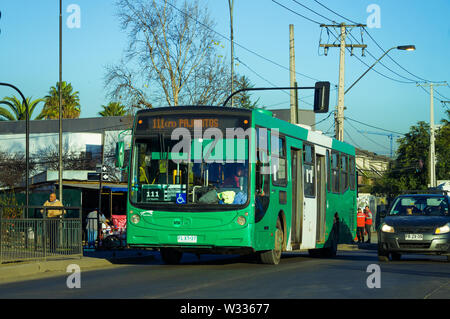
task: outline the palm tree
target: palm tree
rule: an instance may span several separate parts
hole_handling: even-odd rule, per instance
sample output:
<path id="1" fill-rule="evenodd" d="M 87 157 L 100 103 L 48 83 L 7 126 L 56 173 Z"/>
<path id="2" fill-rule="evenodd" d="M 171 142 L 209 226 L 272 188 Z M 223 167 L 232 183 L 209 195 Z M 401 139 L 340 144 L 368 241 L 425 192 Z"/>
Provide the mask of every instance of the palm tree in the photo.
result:
<path id="1" fill-rule="evenodd" d="M 81 110 L 80 109 L 80 105 L 79 92 L 77 91 L 73 92 L 73 88 L 71 84 L 67 84 L 64 80 L 62 83 L 62 118 L 79 118 Z M 56 85 L 51 87 L 49 93 L 45 98 L 45 104 L 43 109 L 41 113 L 44 119 L 59 119 L 59 82 L 57 82 Z"/>
<path id="2" fill-rule="evenodd" d="M 123 116 L 129 113 L 128 112 L 125 108 L 126 107 L 118 102 L 111 102 L 107 104 L 109 105 L 102 105 L 103 111 L 98 112 L 98 114 L 104 117 L 109 116 Z"/>
<path id="3" fill-rule="evenodd" d="M 0 106 L 0 120 L 2 121 L 7 120 L 11 121 L 22 120 L 26 120 L 26 107 L 25 103 L 21 100 L 17 99 L 17 97 L 14 96 L 10 97 L 6 97 L 0 101 L 0 104 L 4 104 L 9 107 L 10 111 L 6 108 Z M 29 117 L 30 119 L 37 106 L 41 102 L 45 102 L 45 99 L 37 99 L 33 101 L 31 97 L 25 98 L 29 108 Z M 40 114 L 34 119 L 38 120 L 43 118 L 42 114 Z"/>

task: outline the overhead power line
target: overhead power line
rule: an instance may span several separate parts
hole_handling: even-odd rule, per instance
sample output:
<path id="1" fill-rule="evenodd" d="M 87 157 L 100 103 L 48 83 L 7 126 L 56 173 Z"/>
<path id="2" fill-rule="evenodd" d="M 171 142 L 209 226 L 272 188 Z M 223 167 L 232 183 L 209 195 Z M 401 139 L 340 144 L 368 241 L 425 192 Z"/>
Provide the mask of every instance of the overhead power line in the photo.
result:
<path id="1" fill-rule="evenodd" d="M 415 84 L 418 82 L 410 80 L 408 81 L 399 80 L 386 75 L 383 73 L 382 73 L 374 68 L 372 68 L 373 71 L 382 76 L 388 79 L 399 83 L 408 84 Z M 353 56 L 354 57 L 363 64 L 367 67 L 371 67 L 369 65 L 356 55 L 352 54 L 351 49 L 347 47 L 347 51 L 349 51 L 352 57 Z M 339 35 L 335 34 L 334 31 L 333 29 L 331 34 L 338 40 L 339 39 Z M 371 55 L 375 60 L 377 59 Z"/>
<path id="2" fill-rule="evenodd" d="M 406 79 L 409 81 L 404 81 L 392 78 L 386 75 L 375 69 L 373 69 L 376 73 L 388 79 L 399 83 L 410 84 L 415 84 L 418 82 L 411 79 L 405 77 L 392 70 L 384 65 L 385 64 L 380 63 L 391 72 L 404 79 Z M 291 12 L 313 23 L 317 24 L 322 25 L 321 23 L 306 16 L 301 14 L 296 11 L 285 6 L 274 0 L 271 1 Z M 299 5 L 316 14 L 324 18 L 329 21 L 335 22 L 331 19 L 317 12 L 302 4 L 295 0 L 291 0 Z M 369 65 L 359 58 L 360 57 L 355 56 L 358 60 L 366 66 L 369 67 Z M 355 47 L 363 45 L 350 34 L 353 38 L 358 44 L 353 46 Z M 346 19 L 346 20 L 350 21 L 356 25 L 360 26 L 364 28 L 362 24 Z M 370 52 L 366 50 L 373 59 L 378 60 Z M 332 33 L 335 38 L 339 41 L 339 37 Z M 353 55 L 350 48 L 346 49 Z"/>
<path id="3" fill-rule="evenodd" d="M 347 120 L 353 121 L 360 124 L 373 128 L 383 131 L 389 132 L 397 134 L 404 136 L 406 134 L 398 132 L 382 128 L 372 125 L 366 123 L 350 118 L 347 116 L 344 118 Z"/>
<path id="4" fill-rule="evenodd" d="M 317 21 L 307 17 L 287 7 L 274 0 L 271 1 L 273 2 L 289 11 L 309 21 L 316 24 L 320 25 L 321 23 Z"/>
<path id="5" fill-rule="evenodd" d="M 367 136 L 363 134 L 358 130 L 357 129 L 356 127 L 347 120 L 347 123 L 360 134 L 366 139 L 372 142 L 372 143 L 377 145 L 387 150 L 389 150 L 389 148 L 384 145 L 381 144 L 373 140 Z"/>
<path id="6" fill-rule="evenodd" d="M 194 18 L 190 15 L 169 2 L 167 2 L 167 4 L 176 10 L 207 29 L 233 44 L 246 51 L 262 59 L 279 67 L 289 71 L 288 67 L 284 66 L 279 63 L 260 54 L 240 44 L 235 41 L 230 41 L 232 40 L 228 37 L 218 32 L 207 25 L 201 22 Z M 320 80 L 305 74 L 298 72 L 295 73 L 299 75 L 317 82 L 317 81 L 321 81 Z"/>
<path id="7" fill-rule="evenodd" d="M 414 77 L 421 81 L 428 82 L 438 82 L 436 81 L 432 81 L 419 76 L 413 73 L 404 67 L 388 54 L 387 53 L 388 58 L 396 64 L 396 65 L 409 74 Z M 314 0 L 315 2 L 327 10 L 349 22 L 353 23 L 357 23 L 356 22 L 340 14 L 326 6 L 317 0 Z M 365 32 L 369 37 L 383 53 L 386 52 L 383 47 L 379 44 L 366 28 L 364 27 L 363 29 Z"/>

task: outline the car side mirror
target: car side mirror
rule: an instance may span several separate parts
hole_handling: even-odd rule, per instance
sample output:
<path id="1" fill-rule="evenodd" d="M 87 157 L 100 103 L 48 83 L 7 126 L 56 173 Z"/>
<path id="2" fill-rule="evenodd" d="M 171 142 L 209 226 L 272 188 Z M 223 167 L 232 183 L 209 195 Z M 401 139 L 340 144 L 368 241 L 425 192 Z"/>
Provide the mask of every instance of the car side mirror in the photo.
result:
<path id="1" fill-rule="evenodd" d="M 380 216 L 381 218 L 385 218 L 387 214 L 388 213 L 384 210 L 380 212 Z"/>
<path id="2" fill-rule="evenodd" d="M 116 147 L 115 158 L 116 156 L 115 166 L 118 168 L 123 168 L 124 166 L 124 142 L 122 141 L 116 143 Z"/>

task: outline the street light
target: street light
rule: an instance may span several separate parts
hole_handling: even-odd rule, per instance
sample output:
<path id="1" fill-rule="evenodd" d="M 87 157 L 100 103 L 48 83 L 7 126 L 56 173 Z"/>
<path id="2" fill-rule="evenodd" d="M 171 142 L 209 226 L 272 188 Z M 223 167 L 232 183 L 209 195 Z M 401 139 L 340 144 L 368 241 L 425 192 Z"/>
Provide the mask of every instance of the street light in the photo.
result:
<path id="1" fill-rule="evenodd" d="M 388 52 L 394 49 L 409 51 L 414 51 L 415 49 L 415 45 L 401 45 L 403 46 L 399 46 L 393 47 L 386 51 L 379 59 L 375 61 L 375 63 L 371 66 L 347 89 L 344 93 L 345 94 L 359 81 L 362 77 L 376 65 Z"/>

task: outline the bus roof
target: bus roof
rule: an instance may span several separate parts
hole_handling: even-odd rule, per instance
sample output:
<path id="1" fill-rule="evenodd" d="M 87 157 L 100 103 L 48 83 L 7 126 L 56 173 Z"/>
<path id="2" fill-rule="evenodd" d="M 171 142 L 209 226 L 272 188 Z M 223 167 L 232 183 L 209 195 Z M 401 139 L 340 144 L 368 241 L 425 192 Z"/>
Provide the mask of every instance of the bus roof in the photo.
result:
<path id="1" fill-rule="evenodd" d="M 227 113 L 252 116 L 253 124 L 254 125 L 270 128 L 278 128 L 280 133 L 304 140 L 309 142 L 352 155 L 355 155 L 355 147 L 347 143 L 334 139 L 303 125 L 295 125 L 280 119 L 273 117 L 271 110 L 259 109 L 253 109 L 235 108 L 219 106 L 191 106 L 177 106 L 161 107 L 150 109 L 139 110 L 136 114 L 136 118 L 140 116 L 162 114 L 166 114 L 170 112 L 170 114 L 191 113 Z"/>

